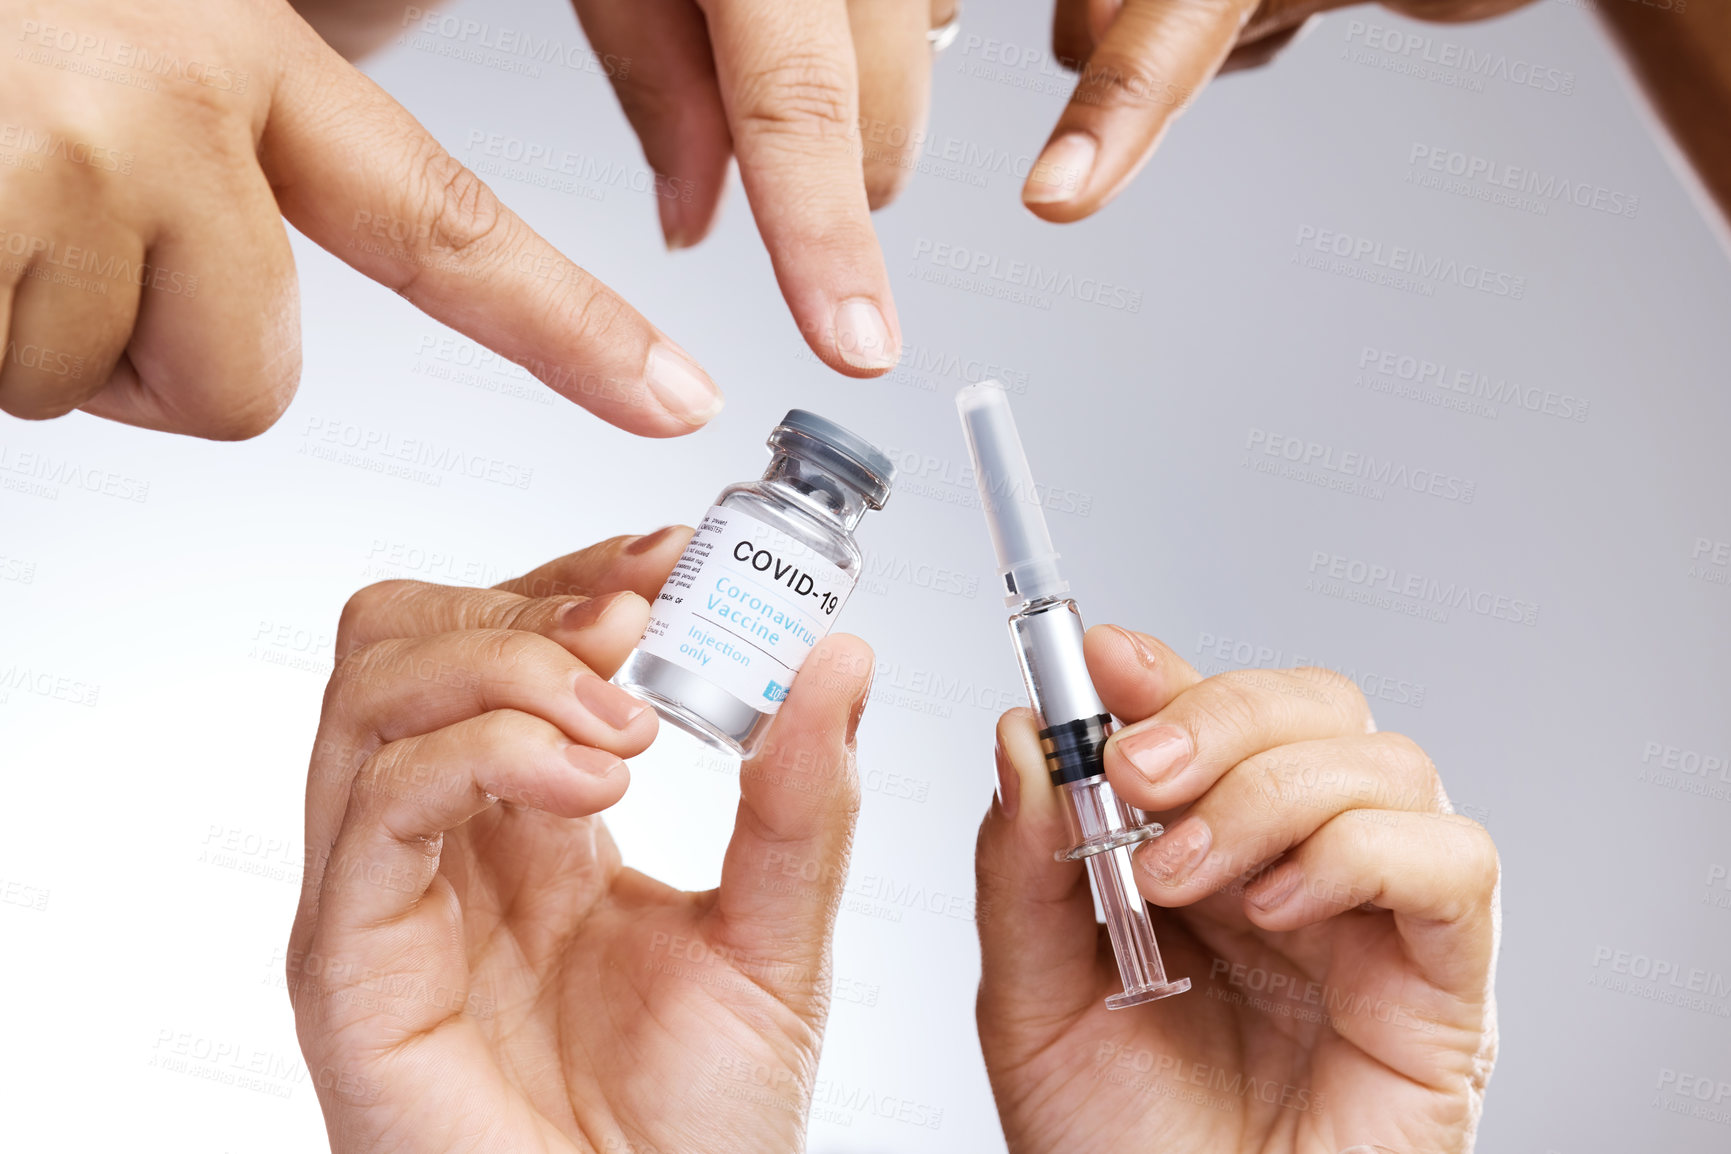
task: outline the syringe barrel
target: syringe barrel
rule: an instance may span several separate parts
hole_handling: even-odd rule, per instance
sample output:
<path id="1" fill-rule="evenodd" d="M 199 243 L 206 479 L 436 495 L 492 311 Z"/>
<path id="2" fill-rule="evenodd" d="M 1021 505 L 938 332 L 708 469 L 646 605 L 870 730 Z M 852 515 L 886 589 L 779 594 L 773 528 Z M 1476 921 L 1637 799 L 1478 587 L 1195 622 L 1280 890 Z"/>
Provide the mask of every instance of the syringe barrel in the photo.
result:
<path id="1" fill-rule="evenodd" d="M 1055 598 L 1026 607 L 1011 616 L 1009 623 L 1031 705 L 1040 720 L 1042 741 L 1054 785 L 1103 774 L 1103 745 L 1110 732 L 1110 717 L 1095 691 L 1087 669 L 1083 646 L 1084 629 L 1077 607 L 1072 600 Z"/>
<path id="2" fill-rule="evenodd" d="M 1158 832 L 1145 813 L 1119 799 L 1103 772 L 1103 747 L 1113 722 L 1092 686 L 1083 655 L 1083 627 L 1075 602 L 1055 599 L 1011 616 L 1011 627 L 1033 707 L 1039 718 L 1041 741 L 1053 783 L 1062 793 L 1072 848 L 1063 856 L 1082 855 L 1108 928 L 1124 989 L 1106 1000 L 1109 1008 L 1120 1008 L 1186 991 L 1190 980 L 1167 981 L 1146 905 L 1136 885 L 1130 855 L 1135 843 Z"/>

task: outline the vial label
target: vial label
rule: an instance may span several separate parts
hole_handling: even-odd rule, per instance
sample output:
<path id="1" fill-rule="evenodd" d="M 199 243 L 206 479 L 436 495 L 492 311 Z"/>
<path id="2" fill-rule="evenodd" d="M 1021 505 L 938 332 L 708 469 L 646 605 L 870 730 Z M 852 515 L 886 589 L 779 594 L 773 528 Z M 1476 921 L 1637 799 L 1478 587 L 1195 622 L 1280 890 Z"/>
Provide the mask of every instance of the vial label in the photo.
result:
<path id="1" fill-rule="evenodd" d="M 640 649 L 695 673 L 762 713 L 777 713 L 796 673 L 814 646 L 828 633 L 856 580 L 793 536 L 737 510 L 715 506 L 709 510 L 654 603 Z"/>

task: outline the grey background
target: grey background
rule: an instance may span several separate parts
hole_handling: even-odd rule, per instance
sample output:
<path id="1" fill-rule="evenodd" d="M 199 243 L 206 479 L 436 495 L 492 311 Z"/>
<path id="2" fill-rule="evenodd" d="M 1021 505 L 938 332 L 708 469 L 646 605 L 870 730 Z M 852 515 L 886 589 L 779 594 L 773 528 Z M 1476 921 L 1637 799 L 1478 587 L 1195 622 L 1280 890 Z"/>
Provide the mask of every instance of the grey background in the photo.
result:
<path id="1" fill-rule="evenodd" d="M 827 1036 L 814 1150 L 975 1151 L 1002 1148 L 973 1028 L 972 844 L 992 787 L 990 727 L 1020 696 L 950 398 L 979 361 L 1010 382 L 1041 480 L 1075 497 L 1053 526 L 1086 616 L 1151 630 L 1209 672 L 1247 662 L 1332 664 L 1376 690 L 1379 724 L 1414 736 L 1441 765 L 1451 797 L 1495 834 L 1504 862 L 1500 1056 L 1479 1146 L 1492 1154 L 1724 1150 L 1731 1129 L 1664 1110 L 1661 1070 L 1731 1082 L 1731 893 L 1718 878 L 1731 863 L 1731 771 L 1662 774 L 1665 746 L 1726 760 L 1731 573 L 1691 557 L 1698 540 L 1731 541 L 1726 253 L 1678 177 L 1588 10 L 1550 0 L 1488 25 L 1422 28 L 1368 8 L 1331 15 L 1272 67 L 1213 85 L 1130 191 L 1093 221 L 1058 229 L 1023 212 L 1016 191 L 1069 86 L 1046 57 L 1048 6 L 1017 0 L 970 7 L 962 41 L 937 64 L 931 150 L 939 155 L 879 221 L 910 352 L 887 382 L 843 381 L 811 360 L 786 314 L 737 186 L 716 236 L 692 253 L 663 253 L 650 196 L 603 184 L 538 189 L 508 170 L 489 182 L 560 247 L 622 292 L 706 363 L 731 400 L 709 431 L 677 442 L 637 442 L 493 365 L 449 376 L 477 351 L 297 237 L 307 359 L 301 394 L 279 427 L 252 443 L 219 446 L 137 432 L 78 416 L 42 427 L 0 418 L 0 454 L 42 453 L 81 475 L 149 484 L 140 502 L 64 484 L 1 492 L 0 673 L 49 672 L 73 686 L 58 698 L 0 686 L 0 882 L 0 988 L 7 1024 L 0 1062 L 7 1145 L 27 1150 L 169 1145 L 183 1151 L 304 1151 L 323 1135 L 280 983 L 299 865 L 302 783 L 338 610 L 354 588 L 386 576 L 486 584 L 597 538 L 697 518 L 720 486 L 760 471 L 763 436 L 786 407 L 811 406 L 894 449 L 905 471 L 899 493 L 861 530 L 875 567 L 843 618 L 879 652 L 878 685 L 860 737 L 866 800 L 836 954 L 842 989 Z M 538 77 L 438 55 L 433 39 L 396 45 L 368 69 L 466 161 L 472 132 L 500 132 L 641 173 L 639 150 L 598 71 L 542 66 Z M 730 825 L 736 782 L 673 735 L 644 758 L 612 822 L 632 863 L 679 884 L 711 885 Z M 1544 214 L 1408 183 L 1414 145 L 1458 150 L 1639 198 L 1633 218 L 1552 202 Z M 1296 264 L 1305 229 L 1332 230 L 1524 277 L 1519 302 L 1440 283 L 1425 296 Z M 1259 430 L 1436 471 L 1473 487 L 1470 503 L 1393 487 L 1376 500 L 1253 470 L 1246 448 Z M 1456 609 L 1437 622 L 1307 589 L 1317 553 L 1469 586 L 1538 606 L 1532 627 Z M 1368 346 L 1587 401 L 1583 421 L 1498 404 L 1489 416 L 1377 391 L 1359 367 Z M 1567 95 L 1490 79 L 1474 91 L 1365 62 L 1358 20 L 1572 74 Z M 424 440 L 533 473 L 526 489 L 449 476 L 435 487 L 313 457 L 321 431 L 353 429 Z M 1134 313 L 1061 295 L 1027 305 L 924 279 L 939 244 L 1109 282 L 1140 295 Z M 1604 985 L 1616 951 L 1703 972 L 1719 992 L 1691 1009 Z M 555 3 L 518 0 L 451 11 L 580 44 L 574 17 Z M 229 1047 L 263 1072 L 254 1086 L 229 1083 L 220 1062 L 171 1070 L 161 1060 L 181 1034 Z M 921 1129 L 835 1102 L 914 1103 L 940 1124 Z M 1025 68 L 992 63 L 987 38 L 1040 57 Z"/>

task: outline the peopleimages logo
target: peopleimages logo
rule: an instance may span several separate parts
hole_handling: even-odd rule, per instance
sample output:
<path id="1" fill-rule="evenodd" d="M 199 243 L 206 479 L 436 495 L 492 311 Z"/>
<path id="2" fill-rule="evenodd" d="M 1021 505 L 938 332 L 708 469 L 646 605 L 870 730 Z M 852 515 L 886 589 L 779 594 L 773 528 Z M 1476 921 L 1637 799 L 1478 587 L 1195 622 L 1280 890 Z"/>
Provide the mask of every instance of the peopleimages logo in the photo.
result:
<path id="1" fill-rule="evenodd" d="M 102 687 L 49 671 L 14 664 L 0 670 L 0 702 L 6 701 L 11 692 L 17 691 L 70 704 L 91 707 L 97 706 Z"/>
<path id="2" fill-rule="evenodd" d="M 1435 284 L 1451 284 L 1461 288 L 1511 300 L 1524 300 L 1527 277 L 1497 270 L 1475 262 L 1464 262 L 1400 245 L 1389 246 L 1372 238 L 1303 224 L 1297 232 L 1293 262 L 1328 271 L 1433 295 Z M 1325 266 L 1329 256 L 1348 263 L 1343 267 Z M 1311 251 L 1322 257 L 1309 257 Z"/>
<path id="3" fill-rule="evenodd" d="M 1246 464 L 1260 472 L 1269 472 L 1265 458 L 1295 466 L 1294 478 L 1337 488 L 1346 482 L 1362 482 L 1354 490 L 1379 501 L 1389 487 L 1467 504 L 1472 503 L 1476 494 L 1476 482 L 1430 468 L 1412 467 L 1385 457 L 1252 427 L 1246 437 Z"/>
<path id="4" fill-rule="evenodd" d="M 1061 297 L 1102 308 L 1138 314 L 1143 301 L 1143 292 L 1096 278 L 1045 267 L 1020 259 L 1006 259 L 992 252 L 920 238 L 915 241 L 913 274 L 932 283 L 941 283 L 1048 309 L 1052 298 Z"/>
<path id="5" fill-rule="evenodd" d="M 979 508 L 980 500 L 976 476 L 972 464 L 920 451 L 885 445 L 880 447 L 896 466 L 897 492 L 912 493 L 968 508 Z M 1087 516 L 1092 513 L 1093 493 L 1037 483 L 1024 492 L 1016 479 L 995 478 L 990 485 L 992 500 L 1037 504 L 1048 511 Z"/>
<path id="6" fill-rule="evenodd" d="M 1690 565 L 1686 574 L 1696 579 L 1723 586 L 1731 585 L 1731 541 L 1719 540 L 1706 536 L 1697 536 L 1690 554 Z"/>
<path id="7" fill-rule="evenodd" d="M 1229 670 L 1245 668 L 1279 670 L 1314 667 L 1332 670 L 1354 682 L 1368 699 L 1422 708 L 1427 694 L 1427 684 L 1412 679 L 1336 663 L 1299 651 L 1289 652 L 1277 647 L 1202 630 L 1198 636 L 1192 663 L 1205 677 Z"/>
<path id="8" fill-rule="evenodd" d="M 1306 586 L 1310 591 L 1445 623 L 1451 610 L 1461 609 L 1478 616 L 1536 627 L 1539 608 L 1536 602 L 1499 593 L 1461 581 L 1447 581 L 1394 567 L 1319 550 L 1312 553 Z"/>
<path id="9" fill-rule="evenodd" d="M 551 177 L 569 177 L 568 181 L 547 183 L 557 191 L 576 191 L 578 185 L 590 185 L 599 188 L 616 188 L 670 200 L 692 202 L 695 194 L 695 183 L 664 176 L 649 169 L 601 159 L 546 143 L 475 129 L 468 134 L 467 151 L 477 155 L 476 170 L 481 171 L 486 161 L 503 162 L 489 166 L 491 175 L 504 175 L 519 179 L 524 175 L 539 172 Z M 514 173 L 502 165 L 520 168 L 523 173 Z"/>
<path id="10" fill-rule="evenodd" d="M 46 483 L 42 485 L 24 487 L 35 494 L 58 500 L 59 485 L 143 504 L 148 499 L 150 482 L 35 451 L 18 451 L 0 443 L 0 487 L 13 487 L 5 483 L 17 477 Z"/>
<path id="11" fill-rule="evenodd" d="M 1731 1016 L 1731 1012 L 1720 1002 L 1731 997 L 1731 975 L 1699 966 L 1688 966 L 1675 960 L 1599 945 L 1594 948 L 1592 967 L 1601 973 L 1592 976 L 1588 983 L 1621 992 L 1644 993 L 1651 998 L 1653 988 L 1670 995 L 1655 999 L 1695 1009 L 1703 1009 L 1718 1016 Z M 1645 991 L 1630 988 L 1627 984 L 1610 980 L 1613 976 L 1636 979 L 1653 985 Z M 1681 995 L 1696 995 L 1692 999 Z"/>
<path id="12" fill-rule="evenodd" d="M 99 279 L 88 284 L 71 281 L 56 282 L 106 295 L 108 282 L 126 283 L 139 288 L 192 298 L 197 295 L 200 277 L 166 269 L 145 260 L 135 261 L 124 255 L 107 255 L 87 247 L 62 243 L 57 239 L 0 229 L 0 254 L 22 258 L 25 266 L 40 268 L 47 266 L 73 274 L 87 274 Z M 24 275 L 36 275 L 33 270 Z"/>
<path id="13" fill-rule="evenodd" d="M 1523 384 L 1469 367 L 1452 366 L 1423 356 L 1366 345 L 1360 349 L 1358 368 L 1386 379 L 1426 387 L 1436 395 L 1455 394 L 1459 400 L 1446 406 L 1477 413 L 1482 408 L 1475 401 L 1517 407 L 1529 412 L 1571 421 L 1586 421 L 1591 401 L 1570 394 Z M 1490 409 L 1482 414 L 1494 417 L 1497 411 Z"/>
<path id="14" fill-rule="evenodd" d="M 1024 395 L 1029 392 L 1031 377 L 1029 372 L 975 356 L 968 356 L 932 346 L 909 342 L 903 345 L 901 359 L 883 380 L 928 392 L 936 391 L 941 382 L 947 388 L 950 381 L 970 385 L 993 380 L 1012 395 Z M 816 365 L 822 363 L 803 341 L 793 353 L 797 360 Z"/>
<path id="15" fill-rule="evenodd" d="M 619 80 L 629 77 L 632 59 L 611 54 L 600 55 L 581 42 L 566 42 L 554 37 L 434 11 L 416 5 L 403 8 L 402 27 L 408 34 L 440 39 L 467 51 L 441 51 L 424 42 L 409 41 L 408 46 L 487 64 L 487 59 L 469 56 L 471 52 L 490 51 L 515 60 L 532 78 L 541 75 L 532 65 L 548 64 Z"/>
<path id="16" fill-rule="evenodd" d="M 51 159 L 123 175 L 131 175 L 135 158 L 132 153 L 119 151 L 53 132 L 10 123 L 0 123 L 0 149 L 13 150 L 27 155 Z"/>
<path id="17" fill-rule="evenodd" d="M 53 59 L 44 55 L 49 51 L 61 53 L 66 61 L 50 66 L 102 79 L 124 80 L 124 74 L 115 74 L 107 66 L 140 74 L 133 86 L 154 90 L 155 80 L 174 79 L 239 95 L 247 92 L 251 80 L 248 74 L 183 58 L 174 52 L 34 20 L 24 20 L 18 38 L 27 48 L 14 55 L 44 65 Z"/>
<path id="18" fill-rule="evenodd" d="M 1589 182 L 1578 181 L 1444 147 L 1415 143 L 1410 148 L 1408 182 L 1495 200 L 1505 194 L 1514 194 L 1504 202 L 1513 207 L 1528 209 L 1529 205 L 1520 198 L 1531 198 L 1538 215 L 1547 215 L 1549 204 L 1561 202 L 1613 216 L 1635 218 L 1639 208 L 1639 197 Z M 1456 178 L 1459 189 L 1440 180 L 1444 177 Z"/>
<path id="19" fill-rule="evenodd" d="M 342 419 L 309 417 L 298 454 L 436 485 L 441 484 L 445 476 L 456 475 L 520 489 L 529 489 L 534 473 L 533 468 L 467 451 L 456 446 L 402 435 L 397 432 L 366 427 Z"/>
<path id="20" fill-rule="evenodd" d="M 1503 53 L 1479 49 L 1430 35 L 1352 19 L 1346 29 L 1346 42 L 1414 64 L 1423 65 L 1480 81 L 1496 80 L 1560 95 L 1573 95 L 1576 77 L 1572 71 L 1542 65 Z"/>

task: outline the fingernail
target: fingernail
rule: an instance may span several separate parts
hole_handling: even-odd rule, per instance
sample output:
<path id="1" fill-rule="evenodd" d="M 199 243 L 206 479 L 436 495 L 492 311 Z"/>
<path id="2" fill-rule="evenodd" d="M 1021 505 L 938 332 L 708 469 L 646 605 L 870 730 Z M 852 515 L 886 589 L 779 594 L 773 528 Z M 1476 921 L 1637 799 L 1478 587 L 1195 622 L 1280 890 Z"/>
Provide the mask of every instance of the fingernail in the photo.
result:
<path id="1" fill-rule="evenodd" d="M 660 196 L 658 202 L 660 221 L 667 250 L 671 252 L 677 251 L 690 247 L 693 242 L 687 231 L 683 206 L 677 198 Z"/>
<path id="2" fill-rule="evenodd" d="M 1097 44 L 1104 39 L 1122 8 L 1122 0 L 1106 0 L 1106 2 L 1089 5 L 1089 23 L 1093 41 Z"/>
<path id="3" fill-rule="evenodd" d="M 1086 184 L 1097 154 L 1097 145 L 1093 137 L 1085 133 L 1071 132 L 1059 137 L 1048 144 L 1031 170 L 1023 191 L 1023 202 L 1031 204 L 1055 203 L 1072 199 Z"/>
<path id="4" fill-rule="evenodd" d="M 884 315 L 873 301 L 861 297 L 842 302 L 835 313 L 835 336 L 838 354 L 850 366 L 865 369 L 881 369 L 893 367 L 899 361 L 900 349 L 894 345 Z"/>
<path id="5" fill-rule="evenodd" d="M 625 547 L 624 552 L 630 555 L 640 555 L 656 548 L 666 540 L 670 534 L 680 527 L 676 525 L 668 525 L 636 539 Z"/>
<path id="6" fill-rule="evenodd" d="M 870 698 L 869 688 L 866 693 L 861 694 L 855 701 L 850 711 L 849 717 L 844 739 L 844 745 L 851 748 L 856 744 L 858 729 L 861 723 Z"/>
<path id="7" fill-rule="evenodd" d="M 1155 880 L 1167 886 L 1176 886 L 1187 878 L 1208 854 L 1212 841 L 1211 832 L 1206 822 L 1199 817 L 1189 815 L 1177 825 L 1152 841 L 1143 856 L 1143 869 Z"/>
<path id="8" fill-rule="evenodd" d="M 703 371 L 680 350 L 664 342 L 658 342 L 652 347 L 645 368 L 646 379 L 657 400 L 671 413 L 692 426 L 702 426 L 722 408 L 723 400 L 718 388 Z"/>
<path id="9" fill-rule="evenodd" d="M 1160 666 L 1160 657 L 1141 635 L 1117 625 L 1111 625 L 1108 627 L 1123 637 L 1132 648 L 1139 662 L 1147 669 L 1153 670 Z"/>
<path id="10" fill-rule="evenodd" d="M 1187 731 L 1178 726 L 1162 724 L 1147 729 L 1126 731 L 1115 738 L 1116 748 L 1144 778 L 1149 784 L 1159 784 L 1171 778 L 1190 761 L 1192 754 L 1191 740 Z"/>
<path id="11" fill-rule="evenodd" d="M 621 759 L 603 750 L 573 743 L 565 748 L 566 757 L 574 768 L 583 773 L 599 778 L 605 778 L 626 767 Z"/>
<path id="12" fill-rule="evenodd" d="M 1296 892 L 1302 877 L 1302 869 L 1291 863 L 1279 867 L 1246 894 L 1246 898 L 1252 905 L 1265 912 L 1272 911 L 1287 902 Z"/>
<path id="13" fill-rule="evenodd" d="M 624 730 L 650 707 L 623 690 L 596 676 L 585 674 L 577 680 L 576 695 L 581 703 L 601 721 L 617 730 Z"/>
<path id="14" fill-rule="evenodd" d="M 1019 775 L 1000 744 L 995 751 L 995 756 L 998 779 L 998 802 L 1003 816 L 1008 819 L 1013 819 L 1019 806 L 1019 798 L 1020 786 Z"/>
<path id="15" fill-rule="evenodd" d="M 602 619 L 617 601 L 621 594 L 615 593 L 568 604 L 559 614 L 557 624 L 560 629 L 571 630 L 580 630 L 594 625 Z"/>

